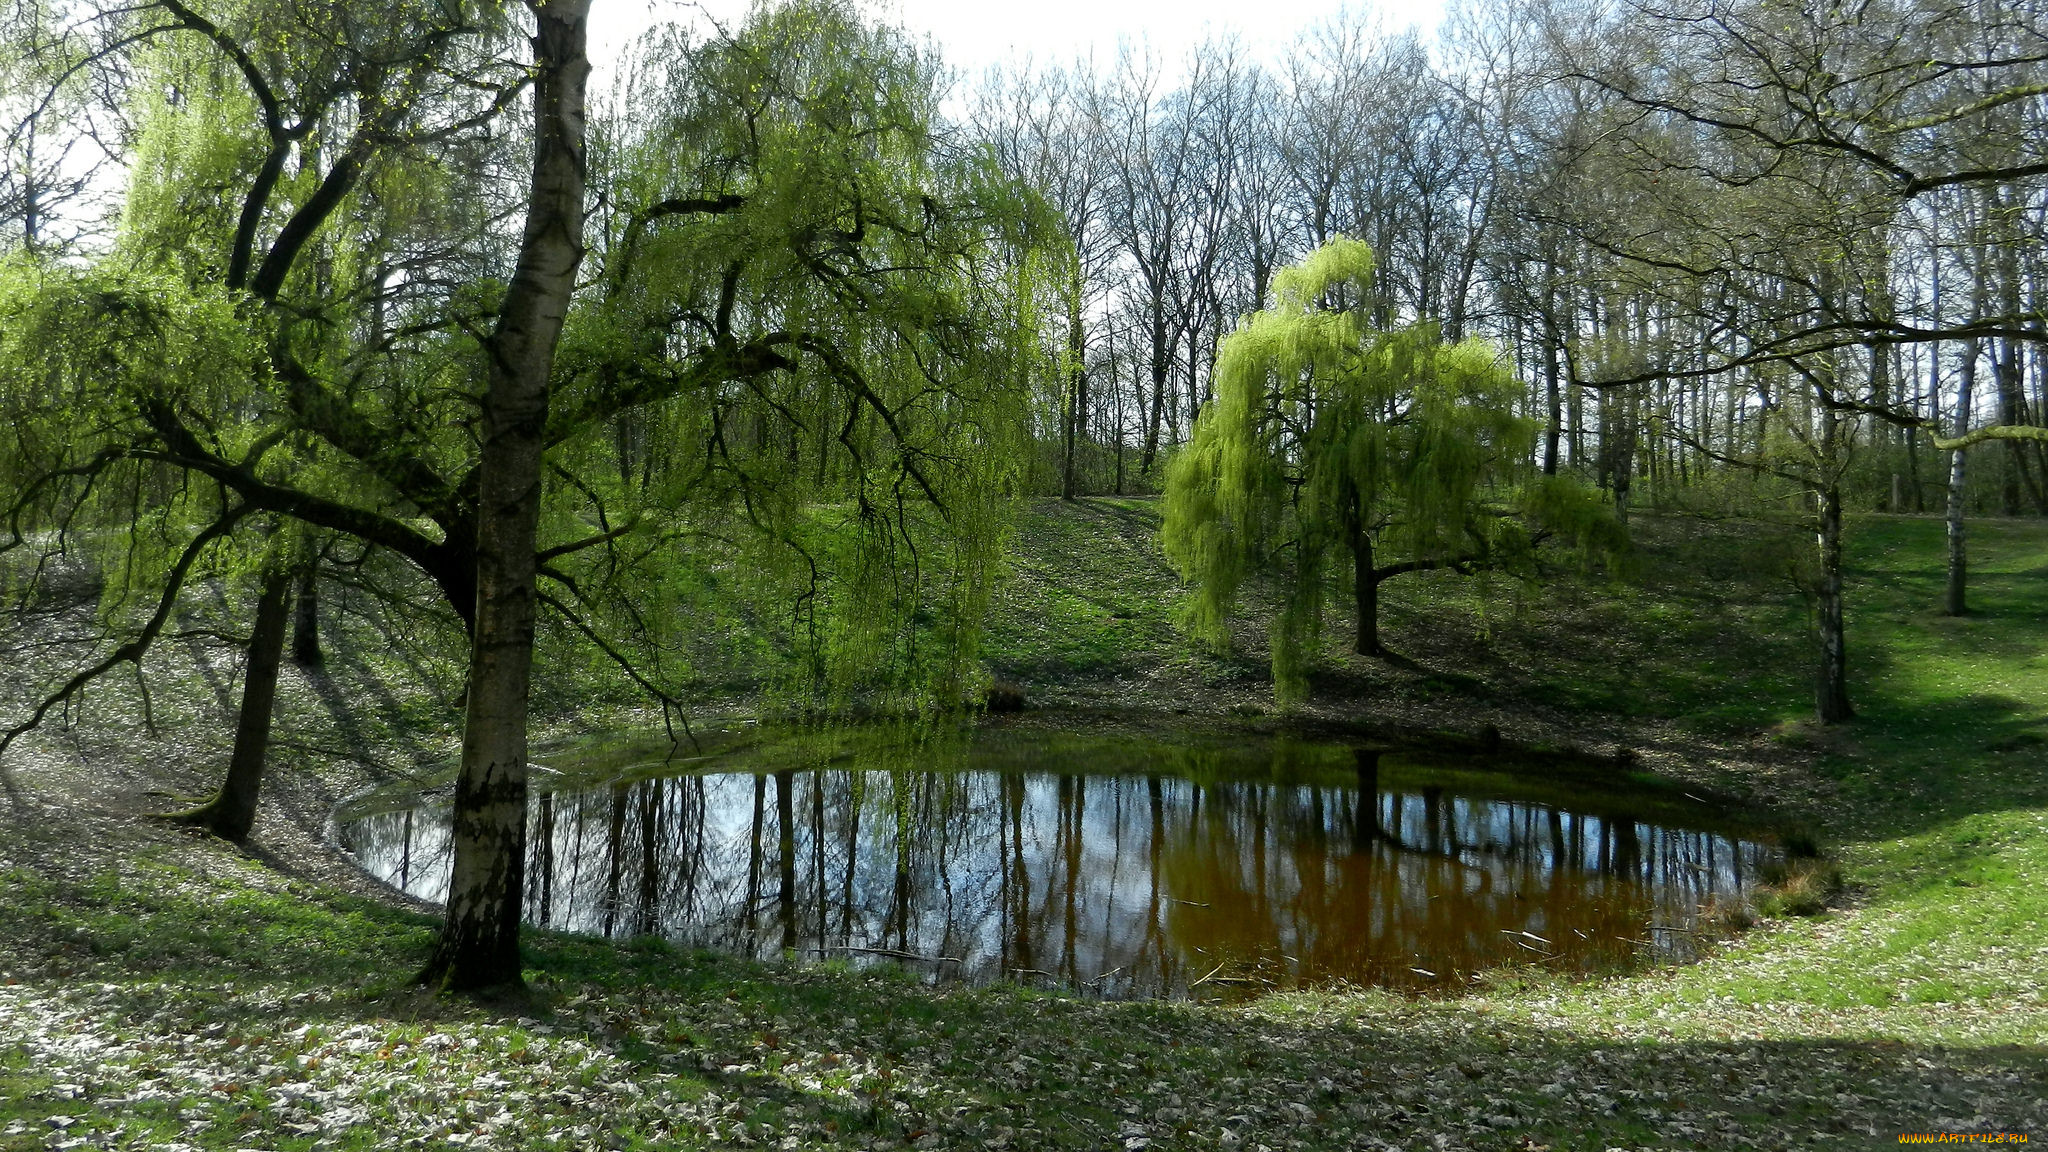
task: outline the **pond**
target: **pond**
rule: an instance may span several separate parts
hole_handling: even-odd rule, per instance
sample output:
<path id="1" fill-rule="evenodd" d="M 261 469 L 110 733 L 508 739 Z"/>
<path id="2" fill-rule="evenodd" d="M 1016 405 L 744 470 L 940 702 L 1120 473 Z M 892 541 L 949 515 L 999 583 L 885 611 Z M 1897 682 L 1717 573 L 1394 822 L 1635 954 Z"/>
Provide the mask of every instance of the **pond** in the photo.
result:
<path id="1" fill-rule="evenodd" d="M 1342 982 L 1449 991 L 1500 965 L 1530 964 L 1581 974 L 1694 956 L 1703 937 L 1702 910 L 1737 900 L 1778 855 L 1767 839 L 1696 796 L 1606 770 L 1430 758 L 1333 742 L 1242 738 L 1184 743 L 987 729 L 919 736 L 856 729 L 737 739 L 712 756 L 628 747 L 537 767 L 530 817 L 527 917 L 535 925 L 616 938 L 657 934 L 680 944 L 768 958 L 786 953 L 904 963 L 935 981 L 1027 980 L 1105 996 L 1227 997 L 1270 988 Z M 446 792 L 368 798 L 340 814 L 340 838 L 370 873 L 416 897 L 442 899 L 449 871 Z"/>

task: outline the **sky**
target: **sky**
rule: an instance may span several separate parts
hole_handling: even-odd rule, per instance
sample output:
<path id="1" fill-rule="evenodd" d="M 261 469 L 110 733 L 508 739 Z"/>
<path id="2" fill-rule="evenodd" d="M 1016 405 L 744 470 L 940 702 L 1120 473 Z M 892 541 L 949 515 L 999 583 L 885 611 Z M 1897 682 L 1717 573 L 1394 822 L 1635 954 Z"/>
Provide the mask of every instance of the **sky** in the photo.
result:
<path id="1" fill-rule="evenodd" d="M 1149 43 L 1170 74 L 1189 49 L 1210 35 L 1234 32 L 1259 56 L 1273 58 L 1304 28 L 1338 12 L 1341 0 L 1296 0 L 1278 5 L 1219 0 L 863 0 L 870 11 L 917 34 L 928 34 L 938 43 L 947 62 L 973 77 L 995 64 L 1017 62 L 1028 56 L 1041 63 L 1063 63 L 1090 53 L 1103 65 L 1114 59 L 1120 39 Z M 596 0 L 592 10 L 593 58 L 600 66 L 659 14 L 684 7 L 669 0 Z M 1414 24 L 1428 34 L 1441 16 L 1442 0 L 1348 0 L 1353 17 L 1380 20 L 1389 32 Z M 727 24 L 737 24 L 749 9 L 748 0 L 703 0 L 692 6 Z"/>

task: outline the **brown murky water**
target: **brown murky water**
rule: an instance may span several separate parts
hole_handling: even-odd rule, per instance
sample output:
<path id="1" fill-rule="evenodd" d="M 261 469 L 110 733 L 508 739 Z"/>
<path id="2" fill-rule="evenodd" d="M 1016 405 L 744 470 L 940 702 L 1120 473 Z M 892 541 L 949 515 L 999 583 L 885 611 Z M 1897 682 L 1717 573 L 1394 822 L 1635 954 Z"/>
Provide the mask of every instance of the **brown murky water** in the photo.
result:
<path id="1" fill-rule="evenodd" d="M 635 749 L 540 774 L 531 815 L 528 917 L 533 924 L 618 938 L 648 934 L 745 955 L 800 953 L 900 961 L 938 981 L 1012 979 L 1048 982 L 1108 996 L 1212 995 L 1340 981 L 1426 989 L 1459 988 L 1481 970 L 1518 963 L 1586 973 L 1693 955 L 1701 905 L 1738 898 L 1776 850 L 1694 797 L 1605 775 L 1425 762 L 1348 746 L 1275 740 L 1213 745 L 983 732 L 914 741 L 871 732 L 802 736 L 667 766 Z M 445 798 L 345 815 L 341 838 L 371 873 L 417 896 L 440 899 L 448 872 Z"/>

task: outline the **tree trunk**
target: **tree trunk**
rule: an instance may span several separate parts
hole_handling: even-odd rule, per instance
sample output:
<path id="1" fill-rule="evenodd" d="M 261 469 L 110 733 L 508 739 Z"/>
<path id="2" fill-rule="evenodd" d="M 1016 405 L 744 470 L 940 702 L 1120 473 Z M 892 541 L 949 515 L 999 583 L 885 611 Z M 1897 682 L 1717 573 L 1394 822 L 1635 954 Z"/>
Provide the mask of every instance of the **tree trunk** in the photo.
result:
<path id="1" fill-rule="evenodd" d="M 1993 343 L 1992 359 L 1994 380 L 1999 392 L 1999 424 L 2016 425 L 2024 422 L 2017 370 L 2017 348 L 2007 340 L 2001 356 L 1998 342 Z M 2001 508 L 2006 516 L 2015 517 L 2022 513 L 2022 488 L 2027 479 L 2026 472 L 2027 457 L 2025 444 L 2010 439 L 2006 444 L 2006 456 L 2001 489 Z"/>
<path id="2" fill-rule="evenodd" d="M 1616 517 L 1623 527 L 1627 527 L 1636 445 L 1636 427 L 1638 398 L 1630 388 L 1612 425 L 1603 421 L 1603 428 L 1614 437 L 1614 453 L 1612 483 Z M 1607 396 L 1602 395 L 1602 415 L 1608 411 Z"/>
<path id="3" fill-rule="evenodd" d="M 1846 653 L 1843 605 L 1841 498 L 1838 486 L 1830 481 L 1817 492 L 1820 504 L 1819 544 L 1821 571 L 1818 610 L 1818 623 L 1821 647 L 1821 666 L 1817 690 L 1817 712 L 1823 724 L 1842 723 L 1853 717 L 1846 686 Z"/>
<path id="4" fill-rule="evenodd" d="M 583 252 L 586 31 L 589 0 L 529 0 L 535 23 L 535 147 L 530 199 L 518 262 L 490 340 L 488 389 L 483 399 L 477 507 L 476 618 L 470 661 L 462 761 L 453 802 L 451 875 L 443 931 L 421 979 L 451 989 L 473 989 L 522 983 L 518 943 L 525 861 L 527 770 L 527 703 L 535 622 L 535 547 L 541 490 L 540 475 L 553 358 Z"/>
<path id="5" fill-rule="evenodd" d="M 1951 616 L 1966 615 L 1967 561 L 1965 530 L 1966 466 L 1966 448 L 1952 450 L 1946 514 L 1947 540 L 1947 566 L 1945 586 L 1944 613 Z M 1957 426 L 1960 431 L 1969 428 L 1976 372 L 1977 341 L 1966 341 L 1959 386 Z"/>
<path id="6" fill-rule="evenodd" d="M 253 634 L 248 647 L 244 686 L 230 764 L 217 796 L 204 806 L 178 818 L 226 839 L 239 841 L 247 837 L 253 825 L 264 768 L 289 607 L 290 573 L 279 571 L 266 574 L 258 602 Z"/>
<path id="7" fill-rule="evenodd" d="M 1379 580 L 1375 573 L 1374 552 L 1369 536 L 1359 529 L 1353 531 L 1354 572 L 1354 595 L 1357 617 L 1355 650 L 1357 654 L 1378 657 L 1384 655 L 1377 631 L 1378 586 Z"/>
<path id="8" fill-rule="evenodd" d="M 1907 427 L 1904 438 L 1909 487 L 1911 494 L 1911 511 L 1918 513 L 1925 511 L 1924 489 L 1918 459 L 1917 428 Z M 1903 507 L 1894 511 L 1906 511 Z"/>
<path id="9" fill-rule="evenodd" d="M 2023 378 L 2022 348 L 2018 340 L 2008 337 L 1991 343 L 1994 378 L 1999 392 L 1999 424 L 2014 425 L 2028 422 Z M 2029 470 L 2030 455 L 2027 444 L 2008 439 L 2002 493 L 2003 511 L 2008 517 L 2022 514 L 2022 489 L 2038 489 Z M 2023 305 L 2019 261 L 2021 246 L 2015 242 L 2001 245 L 2000 276 L 2001 307 L 2006 316 L 2018 315 Z"/>
<path id="10" fill-rule="evenodd" d="M 629 786 L 621 781 L 612 785 L 607 832 L 605 860 L 607 868 L 606 894 L 603 903 L 602 935 L 609 939 L 615 935 L 622 902 L 621 890 L 624 877 L 623 847 L 629 796 Z"/>
<path id="11" fill-rule="evenodd" d="M 318 574 L 319 562 L 317 549 L 309 549 L 307 557 L 297 572 L 293 612 L 291 655 L 292 662 L 301 667 L 317 667 L 324 663 L 324 654 L 320 644 L 318 618 Z"/>
<path id="12" fill-rule="evenodd" d="M 1355 747 L 1352 751 L 1357 781 L 1353 837 L 1353 851 L 1362 853 L 1370 850 L 1374 843 L 1384 838 L 1386 834 L 1379 821 L 1379 780 L 1382 752 Z"/>
<path id="13" fill-rule="evenodd" d="M 640 886 L 634 932 L 636 936 L 653 936 L 658 930 L 663 857 L 660 847 L 661 820 L 664 780 L 652 779 L 640 783 Z"/>
<path id="14" fill-rule="evenodd" d="M 1560 435 L 1563 415 L 1562 410 L 1560 355 L 1556 333 L 1556 291 L 1555 268 L 1546 271 L 1542 326 L 1546 417 L 1543 472 L 1547 475 L 1557 475 Z"/>
<path id="15" fill-rule="evenodd" d="M 1074 296 L 1067 335 L 1069 364 L 1069 389 L 1065 433 L 1065 454 L 1062 483 L 1062 499 L 1069 501 L 1076 499 L 1078 494 L 1076 452 L 1087 410 L 1085 359 L 1085 329 L 1079 298 L 1078 271 L 1075 272 L 1076 283 L 1071 286 Z"/>
<path id="16" fill-rule="evenodd" d="M 1138 469 L 1140 476 L 1148 476 L 1159 447 L 1161 422 L 1166 406 L 1166 386 L 1170 370 L 1171 344 L 1168 339 L 1162 303 L 1155 298 L 1151 319 L 1151 352 L 1149 362 L 1152 382 L 1150 411 L 1147 416 L 1147 427 Z"/>

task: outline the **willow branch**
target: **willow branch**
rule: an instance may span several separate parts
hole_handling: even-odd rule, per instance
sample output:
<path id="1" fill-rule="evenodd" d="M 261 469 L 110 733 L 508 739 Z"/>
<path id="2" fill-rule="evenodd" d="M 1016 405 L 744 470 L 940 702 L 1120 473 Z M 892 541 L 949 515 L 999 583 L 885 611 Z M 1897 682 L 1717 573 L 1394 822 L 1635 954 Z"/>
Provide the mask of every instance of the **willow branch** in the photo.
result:
<path id="1" fill-rule="evenodd" d="M 38 727 L 51 709 L 65 702 L 92 681 L 124 663 L 139 664 L 168 619 L 191 568 L 210 544 L 229 533 L 241 519 L 256 509 L 244 502 L 229 508 L 216 520 L 192 539 L 171 570 L 155 610 L 136 637 L 88 668 L 78 673 L 40 703 L 29 718 L 0 734 L 0 756 L 19 737 Z M 14 789 L 10 778 L 8 788 L 11 795 Z"/>

